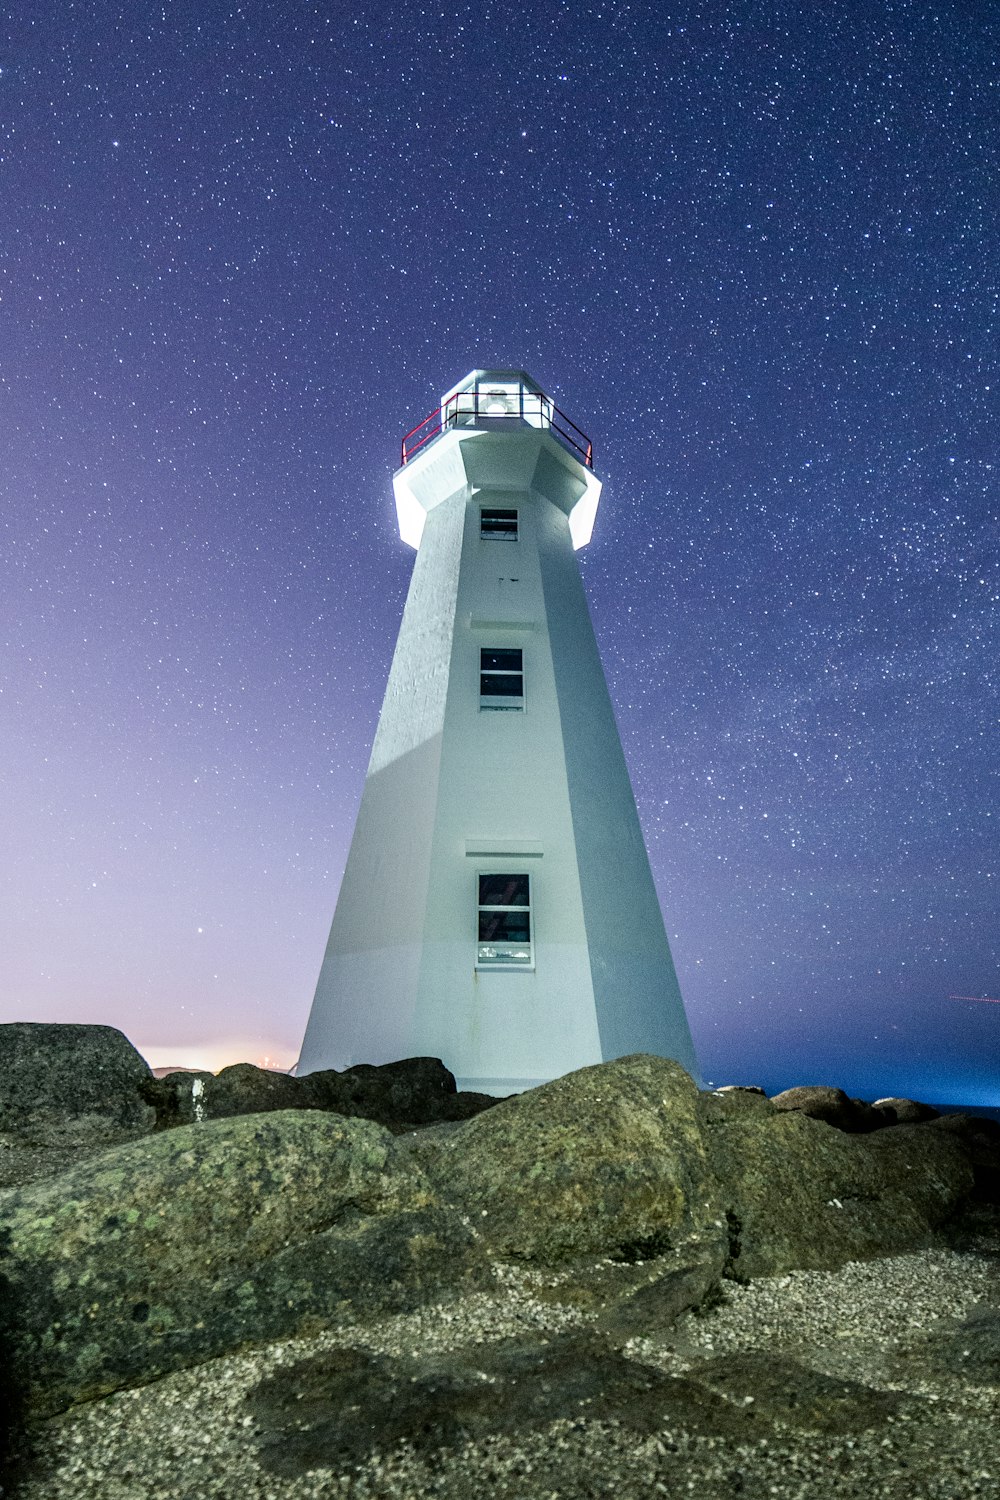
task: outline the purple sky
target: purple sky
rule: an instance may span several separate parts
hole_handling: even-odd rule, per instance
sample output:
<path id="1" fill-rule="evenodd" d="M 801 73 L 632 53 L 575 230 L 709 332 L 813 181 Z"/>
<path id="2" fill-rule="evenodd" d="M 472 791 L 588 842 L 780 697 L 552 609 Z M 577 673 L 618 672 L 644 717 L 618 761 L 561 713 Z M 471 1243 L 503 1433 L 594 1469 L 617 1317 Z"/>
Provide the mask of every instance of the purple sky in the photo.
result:
<path id="1" fill-rule="evenodd" d="M 583 571 L 696 1042 L 713 1081 L 831 1081 L 871 1096 L 900 1091 L 953 1102 L 1000 1103 L 997 883 L 998 99 L 1000 24 L 995 8 L 958 3 L 555 4 L 534 12 L 487 4 L 92 5 L 8 15 L 0 48 L 0 995 L 1 1017 L 117 1024 L 153 1062 L 294 1061 L 320 965 L 413 557 L 395 535 L 390 483 L 401 434 L 472 366 L 526 367 L 593 438 L 605 496 Z"/>

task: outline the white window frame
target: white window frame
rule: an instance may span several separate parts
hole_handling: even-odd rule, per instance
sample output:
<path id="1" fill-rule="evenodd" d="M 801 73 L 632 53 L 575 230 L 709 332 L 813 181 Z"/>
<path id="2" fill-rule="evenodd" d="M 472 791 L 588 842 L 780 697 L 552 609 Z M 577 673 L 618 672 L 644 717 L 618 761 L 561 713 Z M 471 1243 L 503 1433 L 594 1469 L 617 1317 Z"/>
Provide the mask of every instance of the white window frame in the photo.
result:
<path id="1" fill-rule="evenodd" d="M 535 927 L 533 877 L 528 870 L 507 867 L 499 870 L 477 869 L 475 877 L 475 917 L 476 949 L 475 970 L 483 972 L 532 972 L 535 968 Z M 526 911 L 528 915 L 528 960 L 482 960 L 480 954 L 483 941 L 480 936 L 480 919 L 482 912 Z M 491 903 L 482 904 L 480 881 L 484 878 L 501 878 L 505 875 L 527 880 L 528 894 L 528 905 L 506 905 Z"/>
<path id="2" fill-rule="evenodd" d="M 481 646 L 477 648 L 479 653 L 479 707 L 481 712 L 523 711 L 525 706 L 525 688 L 524 651 L 523 647 L 497 646 Z M 501 677 L 510 677 L 512 685 L 517 681 L 520 685 L 520 692 L 508 695 L 486 694 L 482 693 L 482 680 L 484 676 Z M 483 655 L 502 653 L 517 653 L 520 659 L 520 668 L 493 668 L 483 665 Z"/>

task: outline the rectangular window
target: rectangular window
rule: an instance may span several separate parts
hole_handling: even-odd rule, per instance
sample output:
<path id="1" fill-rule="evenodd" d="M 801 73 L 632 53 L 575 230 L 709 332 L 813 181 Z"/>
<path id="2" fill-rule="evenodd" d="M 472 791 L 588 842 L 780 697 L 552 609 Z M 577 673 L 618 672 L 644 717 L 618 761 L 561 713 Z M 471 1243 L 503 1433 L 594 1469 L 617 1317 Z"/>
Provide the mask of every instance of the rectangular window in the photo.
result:
<path id="1" fill-rule="evenodd" d="M 518 511 L 514 509 L 483 508 L 480 513 L 481 519 L 481 535 L 482 539 L 518 540 Z"/>
<path id="2" fill-rule="evenodd" d="M 533 965 L 530 883 L 529 874 L 491 874 L 478 874 L 478 935 L 476 968 L 525 968 Z"/>
<path id="3" fill-rule="evenodd" d="M 480 708 L 493 710 L 514 709 L 523 709 L 524 701 L 523 657 L 521 648 L 480 648 Z"/>

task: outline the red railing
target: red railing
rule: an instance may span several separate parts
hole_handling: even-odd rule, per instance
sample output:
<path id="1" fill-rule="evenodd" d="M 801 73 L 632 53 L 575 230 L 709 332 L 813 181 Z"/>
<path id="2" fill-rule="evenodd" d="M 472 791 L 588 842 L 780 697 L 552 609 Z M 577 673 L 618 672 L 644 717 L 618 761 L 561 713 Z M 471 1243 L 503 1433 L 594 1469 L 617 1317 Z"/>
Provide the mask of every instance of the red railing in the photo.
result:
<path id="1" fill-rule="evenodd" d="M 517 392 L 510 390 L 497 391 L 488 387 L 477 387 L 455 393 L 403 436 L 401 447 L 401 464 L 405 464 L 427 444 L 448 428 L 460 426 L 474 426 L 484 421 L 490 424 L 507 420 L 553 432 L 578 455 L 589 468 L 593 468 L 593 445 L 588 436 L 543 393 L 519 385 Z M 498 396 L 502 396 L 507 409 L 500 409 Z"/>

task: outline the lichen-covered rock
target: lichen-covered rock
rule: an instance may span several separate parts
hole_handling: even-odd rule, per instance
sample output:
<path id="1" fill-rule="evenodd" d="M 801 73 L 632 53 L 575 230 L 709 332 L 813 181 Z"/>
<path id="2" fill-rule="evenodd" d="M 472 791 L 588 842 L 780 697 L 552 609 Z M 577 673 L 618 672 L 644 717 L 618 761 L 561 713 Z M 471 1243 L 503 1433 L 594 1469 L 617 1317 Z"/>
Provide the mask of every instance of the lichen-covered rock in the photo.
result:
<path id="1" fill-rule="evenodd" d="M 972 1189 L 973 1173 L 961 1145 L 930 1125 L 900 1126 L 861 1136 L 846 1134 L 796 1110 L 752 1113 L 706 1125 L 705 1138 L 709 1161 L 720 1184 L 730 1229 L 731 1247 L 730 1273 L 738 1278 L 770 1275 L 792 1269 L 833 1269 L 846 1262 L 909 1251 L 927 1244 L 934 1230 L 953 1214 Z"/>
<path id="2" fill-rule="evenodd" d="M 6 1195 L 0 1202 L 1 1270 L 11 1289 L 0 1339 L 30 1409 L 47 1412 L 204 1359 L 244 1343 L 304 1331 L 334 1317 L 408 1308 L 478 1279 L 480 1259 L 473 1235 L 454 1210 L 442 1207 L 419 1170 L 400 1157 L 391 1135 L 369 1122 L 311 1112 L 287 1111 L 178 1128 L 105 1153 L 50 1182 Z"/>
<path id="3" fill-rule="evenodd" d="M 724 1086 L 718 1089 L 700 1093 L 697 1102 L 698 1119 L 703 1123 L 715 1123 L 743 1115 L 748 1112 L 774 1113 L 774 1106 L 762 1089 L 742 1086 Z"/>
<path id="4" fill-rule="evenodd" d="M 638 1054 L 581 1070 L 502 1102 L 446 1137 L 426 1160 L 426 1169 L 443 1194 L 462 1206 L 499 1256 L 548 1263 L 594 1255 L 649 1259 L 689 1241 L 719 1239 L 721 1222 L 717 1191 L 708 1169 L 696 1115 L 697 1089 L 687 1074 L 673 1061 Z"/>
<path id="5" fill-rule="evenodd" d="M 119 1127 L 139 1130 L 152 1128 L 154 1116 L 140 1091 L 152 1076 L 149 1067 L 127 1038 L 113 1027 L 101 1025 L 13 1022 L 0 1025 L 0 1131 L 23 1131 L 39 1123 L 88 1117 L 108 1122 Z"/>
<path id="6" fill-rule="evenodd" d="M 963 1114 L 938 1116 L 927 1128 L 942 1132 L 958 1143 L 965 1154 L 974 1174 L 973 1197 L 987 1203 L 1000 1204 L 1000 1123 L 987 1117 Z"/>

